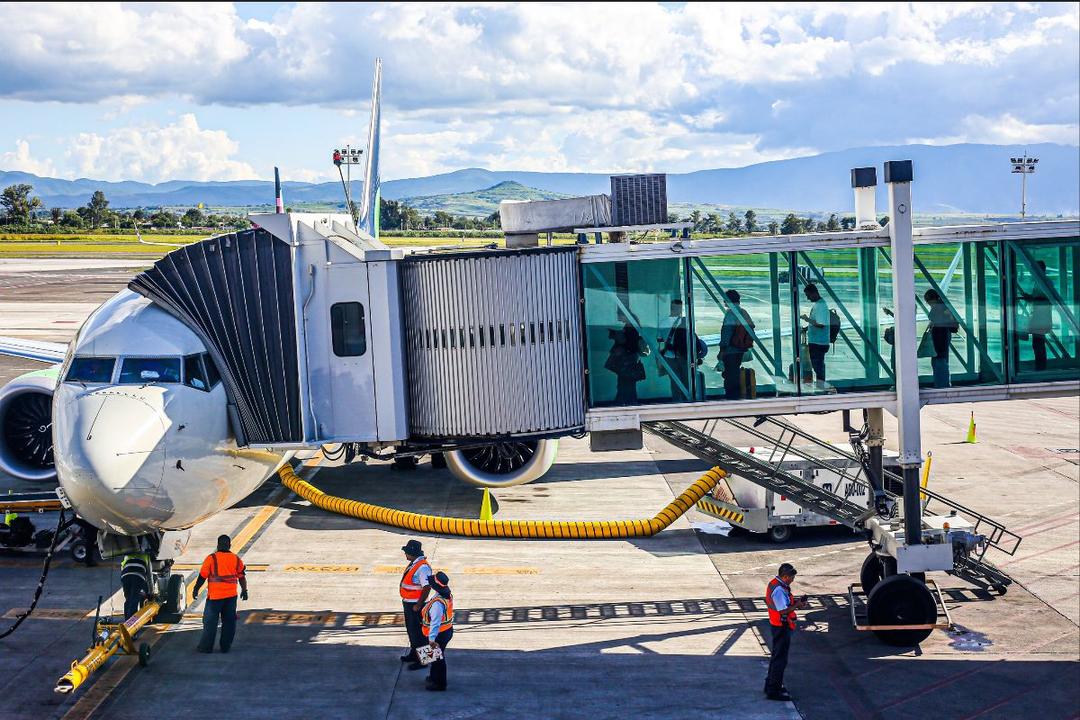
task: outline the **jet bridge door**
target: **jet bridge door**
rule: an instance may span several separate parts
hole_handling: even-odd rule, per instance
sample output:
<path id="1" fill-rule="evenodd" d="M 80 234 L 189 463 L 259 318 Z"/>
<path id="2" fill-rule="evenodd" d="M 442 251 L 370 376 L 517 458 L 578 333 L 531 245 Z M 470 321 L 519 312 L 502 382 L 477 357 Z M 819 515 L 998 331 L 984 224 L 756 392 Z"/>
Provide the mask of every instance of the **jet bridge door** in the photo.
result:
<path id="1" fill-rule="evenodd" d="M 410 434 L 421 437 L 462 438 L 564 434 L 583 427 L 585 415 L 579 272 L 575 248 L 536 248 L 519 250 L 409 256 L 402 263 L 402 296 L 404 305 L 409 397 Z"/>

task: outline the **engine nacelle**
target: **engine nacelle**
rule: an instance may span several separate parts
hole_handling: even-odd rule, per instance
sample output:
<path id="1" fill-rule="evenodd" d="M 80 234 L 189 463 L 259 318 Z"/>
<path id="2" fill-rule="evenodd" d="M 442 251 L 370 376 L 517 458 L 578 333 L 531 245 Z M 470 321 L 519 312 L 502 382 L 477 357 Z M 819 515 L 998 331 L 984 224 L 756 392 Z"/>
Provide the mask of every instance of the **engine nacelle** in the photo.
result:
<path id="1" fill-rule="evenodd" d="M 557 454 L 558 440 L 551 438 L 535 440 L 512 440 L 479 447 L 444 452 L 448 469 L 456 477 L 476 487 L 497 488 L 514 486 L 531 482 L 543 476 L 553 464 Z"/>
<path id="2" fill-rule="evenodd" d="M 58 380 L 59 364 L 51 369 L 29 373 L 13 380 L 0 389 L 0 470 L 24 480 L 45 482 L 57 478 L 53 452 L 52 411 L 52 399 Z"/>

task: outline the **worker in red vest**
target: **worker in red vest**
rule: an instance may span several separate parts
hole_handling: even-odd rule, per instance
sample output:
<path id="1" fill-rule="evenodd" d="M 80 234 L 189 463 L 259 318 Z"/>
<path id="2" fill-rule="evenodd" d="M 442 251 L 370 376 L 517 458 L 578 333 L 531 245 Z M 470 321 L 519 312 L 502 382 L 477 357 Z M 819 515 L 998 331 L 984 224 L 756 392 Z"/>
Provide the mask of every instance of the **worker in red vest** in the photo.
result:
<path id="1" fill-rule="evenodd" d="M 430 590 L 429 581 L 432 576 L 432 570 L 424 555 L 421 543 L 414 539 L 408 541 L 402 549 L 407 560 L 407 565 L 403 573 L 399 586 L 399 591 L 403 604 L 404 620 L 410 644 L 409 648 L 401 656 L 401 662 L 409 662 L 408 670 L 418 670 L 423 667 L 418 660 L 416 649 L 428 643 L 423 633 L 421 619 L 421 612 Z"/>
<path id="2" fill-rule="evenodd" d="M 772 633 L 772 651 L 764 691 L 769 700 L 787 701 L 792 699 L 784 685 L 784 673 L 787 665 L 792 631 L 796 628 L 797 615 L 796 610 L 804 608 L 808 605 L 806 598 L 794 598 L 790 587 L 797 573 L 794 567 L 788 563 L 783 563 L 779 568 L 777 575 L 768 584 L 765 597 Z"/>
<path id="3" fill-rule="evenodd" d="M 445 691 L 447 686 L 447 673 L 445 655 L 447 645 L 453 636 L 453 622 L 454 618 L 453 599 L 448 583 L 448 576 L 442 572 L 437 572 L 429 579 L 429 587 L 436 595 L 425 604 L 421 613 L 423 631 L 431 648 L 440 647 L 443 653 L 443 658 L 431 663 L 429 674 L 425 684 L 427 691 Z"/>
<path id="4" fill-rule="evenodd" d="M 203 633 L 197 649 L 204 653 L 212 653 L 219 620 L 221 624 L 220 649 L 223 653 L 229 652 L 235 633 L 237 614 L 237 584 L 240 588 L 240 599 L 248 601 L 248 592 L 244 564 L 237 554 L 231 553 L 231 538 L 227 535 L 220 535 L 217 541 L 217 551 L 208 556 L 202 564 L 199 576 L 193 589 L 193 598 L 197 597 L 204 583 L 208 584 L 208 595 L 203 612 Z"/>

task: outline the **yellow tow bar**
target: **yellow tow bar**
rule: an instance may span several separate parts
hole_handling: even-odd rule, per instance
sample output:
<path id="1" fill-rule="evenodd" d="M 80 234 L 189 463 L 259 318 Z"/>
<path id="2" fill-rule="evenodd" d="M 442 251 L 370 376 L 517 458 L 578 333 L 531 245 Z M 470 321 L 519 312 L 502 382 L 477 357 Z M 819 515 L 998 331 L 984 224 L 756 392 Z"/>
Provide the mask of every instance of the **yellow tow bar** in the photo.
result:
<path id="1" fill-rule="evenodd" d="M 287 464 L 278 471 L 283 485 L 315 506 L 328 511 L 368 521 L 414 531 L 471 537 L 490 537 L 544 539 L 607 539 L 649 537 L 665 529 L 711 491 L 727 473 L 716 466 L 705 473 L 652 518 L 629 520 L 599 521 L 562 521 L 486 520 L 433 516 L 393 509 L 328 495 L 298 477 L 292 467 Z"/>
<path id="2" fill-rule="evenodd" d="M 105 639 L 97 641 L 82 659 L 72 663 L 71 670 L 57 681 L 54 691 L 58 693 L 67 694 L 72 692 L 84 683 L 89 676 L 103 665 L 110 658 L 119 652 L 132 655 L 138 655 L 140 664 L 145 665 L 149 658 L 149 646 L 144 644 L 137 649 L 134 643 L 135 636 L 143 627 L 153 621 L 161 608 L 161 602 L 151 600 L 130 618 L 119 624 L 98 622 L 95 632 L 96 639 L 106 634 Z"/>

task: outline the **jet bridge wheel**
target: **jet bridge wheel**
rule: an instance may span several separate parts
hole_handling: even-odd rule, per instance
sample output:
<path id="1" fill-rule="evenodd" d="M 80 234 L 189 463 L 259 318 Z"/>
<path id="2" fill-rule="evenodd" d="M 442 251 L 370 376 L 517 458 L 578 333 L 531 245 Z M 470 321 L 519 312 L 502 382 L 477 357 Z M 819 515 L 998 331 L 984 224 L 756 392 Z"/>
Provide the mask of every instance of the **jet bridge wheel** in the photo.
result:
<path id="1" fill-rule="evenodd" d="M 880 556 L 872 550 L 863 562 L 860 574 L 860 583 L 864 593 L 869 596 L 876 585 L 886 578 L 896 574 L 896 560 L 890 556 Z"/>
<path id="2" fill-rule="evenodd" d="M 465 482 L 475 486 L 493 488 L 514 486 L 530 482 L 544 475 L 551 468 L 557 453 L 558 441 L 554 439 L 513 440 L 477 447 L 445 452 L 444 456 L 448 467 L 454 475 Z"/>
<path id="3" fill-rule="evenodd" d="M 931 625 L 937 620 L 937 606 L 932 594 L 925 584 L 907 574 L 898 574 L 881 580 L 873 589 L 868 598 L 868 621 L 873 626 L 891 625 Z M 931 634 L 932 628 L 919 629 L 891 630 L 874 630 L 875 635 L 887 645 L 906 647 L 916 646 Z"/>

